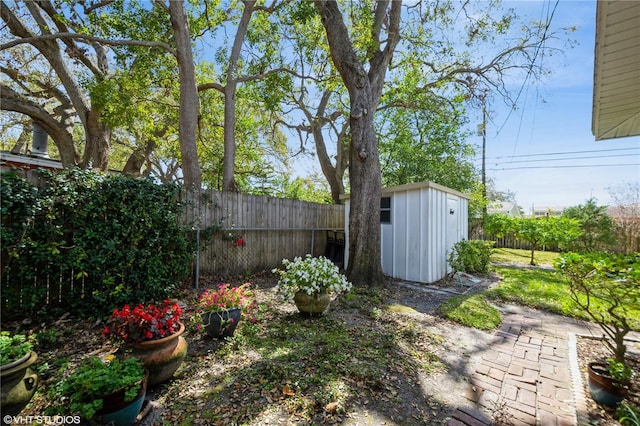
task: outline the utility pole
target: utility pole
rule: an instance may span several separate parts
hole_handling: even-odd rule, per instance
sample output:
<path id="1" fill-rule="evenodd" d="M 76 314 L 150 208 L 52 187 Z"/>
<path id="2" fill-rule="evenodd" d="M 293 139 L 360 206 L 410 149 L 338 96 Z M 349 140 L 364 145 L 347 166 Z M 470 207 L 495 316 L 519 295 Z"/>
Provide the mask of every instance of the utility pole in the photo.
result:
<path id="1" fill-rule="evenodd" d="M 483 219 L 487 214 L 487 201 L 486 178 L 486 96 L 487 94 L 486 91 L 481 95 L 482 109 L 482 122 L 481 126 L 482 144 L 482 196 L 484 201 L 483 204 Z"/>

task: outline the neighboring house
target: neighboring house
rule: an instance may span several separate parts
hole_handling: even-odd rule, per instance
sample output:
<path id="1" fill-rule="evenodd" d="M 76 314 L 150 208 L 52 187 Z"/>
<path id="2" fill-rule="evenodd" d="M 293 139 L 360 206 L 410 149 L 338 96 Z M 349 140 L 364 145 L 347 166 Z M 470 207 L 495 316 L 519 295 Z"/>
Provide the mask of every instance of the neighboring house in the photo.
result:
<path id="1" fill-rule="evenodd" d="M 566 207 L 550 206 L 532 206 L 527 215 L 529 217 L 558 217 L 562 215 Z"/>
<path id="2" fill-rule="evenodd" d="M 16 171 L 24 178 L 33 185 L 39 186 L 40 177 L 37 172 L 38 169 L 55 170 L 63 170 L 62 162 L 58 161 L 25 154 L 14 154 L 7 151 L 0 151 L 0 172 Z"/>
<path id="3" fill-rule="evenodd" d="M 607 214 L 614 219 L 630 218 L 640 220 L 640 203 L 633 204 L 624 205 L 616 206 L 609 206 L 607 209 Z"/>
<path id="4" fill-rule="evenodd" d="M 34 123 L 33 126 L 33 136 L 30 154 L 20 154 L 7 151 L 0 151 L 0 171 L 4 172 L 12 170 L 18 170 L 27 179 L 32 182 L 37 181 L 34 170 L 39 169 L 58 170 L 63 169 L 62 162 L 50 159 L 48 153 L 48 135 L 40 126 Z"/>
<path id="5" fill-rule="evenodd" d="M 523 216 L 521 208 L 517 204 L 506 202 L 496 202 L 491 205 L 486 211 L 490 214 L 503 214 L 514 217 L 521 217 Z"/>

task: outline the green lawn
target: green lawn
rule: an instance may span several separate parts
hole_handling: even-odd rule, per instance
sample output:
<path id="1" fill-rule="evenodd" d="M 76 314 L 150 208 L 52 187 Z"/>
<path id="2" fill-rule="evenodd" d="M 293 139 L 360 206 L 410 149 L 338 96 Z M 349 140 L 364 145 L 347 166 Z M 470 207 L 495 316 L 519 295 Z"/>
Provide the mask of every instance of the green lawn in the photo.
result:
<path id="1" fill-rule="evenodd" d="M 569 286 L 562 276 L 553 270 L 546 268 L 542 269 L 527 267 L 530 259 L 530 252 L 526 250 L 506 249 L 496 249 L 491 261 L 503 264 L 514 264 L 514 266 L 492 266 L 491 270 L 502 277 L 500 284 L 494 288 L 469 296 L 457 297 L 441 306 L 441 312 L 448 318 L 468 326 L 483 329 L 495 328 L 499 323 L 495 318 L 495 308 L 490 304 L 513 303 L 577 318 L 590 320 L 586 313 L 575 305 L 570 296 Z M 536 252 L 536 263 L 540 265 L 551 265 L 560 253 L 548 252 Z M 640 330 L 640 307 L 628 307 L 632 326 L 635 330 Z M 486 300 L 491 303 L 481 303 Z M 595 307 L 598 301 L 593 301 Z"/>
<path id="2" fill-rule="evenodd" d="M 494 250 L 491 256 L 491 261 L 495 263 L 513 263 L 517 264 L 528 265 L 530 261 L 531 254 L 530 250 L 525 250 L 504 248 L 494 249 Z M 534 254 L 534 260 L 537 265 L 553 265 L 554 260 L 560 255 L 556 252 L 536 250 Z"/>

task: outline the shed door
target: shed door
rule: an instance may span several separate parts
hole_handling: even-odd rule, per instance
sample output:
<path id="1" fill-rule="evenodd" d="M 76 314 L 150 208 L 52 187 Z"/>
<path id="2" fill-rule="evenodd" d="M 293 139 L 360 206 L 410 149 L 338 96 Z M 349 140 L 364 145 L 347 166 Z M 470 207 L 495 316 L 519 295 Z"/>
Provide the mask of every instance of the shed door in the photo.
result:
<path id="1" fill-rule="evenodd" d="M 459 241 L 459 222 L 458 220 L 460 212 L 459 213 L 460 203 L 458 198 L 451 198 L 447 197 L 447 210 L 446 214 L 447 218 L 446 249 L 446 254 L 447 258 L 454 244 Z"/>

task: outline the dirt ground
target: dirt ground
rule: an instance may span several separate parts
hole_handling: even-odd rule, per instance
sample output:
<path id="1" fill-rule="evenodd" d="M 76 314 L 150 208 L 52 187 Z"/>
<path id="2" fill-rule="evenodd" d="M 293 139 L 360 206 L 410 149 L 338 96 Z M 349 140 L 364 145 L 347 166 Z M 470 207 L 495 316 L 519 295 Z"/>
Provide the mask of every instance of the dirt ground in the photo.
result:
<path id="1" fill-rule="evenodd" d="M 465 397 L 472 376 L 481 360 L 482 354 L 493 339 L 493 333 L 465 327 L 442 318 L 438 313 L 438 307 L 446 300 L 455 295 L 473 293 L 495 285 L 498 279 L 492 276 L 478 277 L 463 275 L 450 280 L 431 285 L 400 281 L 389 283 L 390 298 L 386 300 L 388 313 L 401 312 L 404 318 L 411 318 L 413 326 L 437 338 L 438 344 L 433 349 L 439 359 L 447 368 L 434 374 L 420 373 L 419 377 L 389 377 L 384 389 L 369 390 L 364 387 L 346 413 L 342 413 L 338 416 L 327 415 L 325 419 L 314 419 L 314 424 L 375 425 L 444 425 L 459 406 L 471 404 Z M 191 394 L 206 393 L 208 382 L 200 381 L 195 377 L 174 380 L 173 390 L 161 389 L 147 396 L 153 403 L 146 417 L 140 421 L 139 425 L 167 424 L 167 413 L 176 414 L 176 408 L 163 394 L 180 394 L 187 391 Z M 52 343 L 52 357 L 78 356 L 88 349 L 98 352 L 105 349 L 95 338 L 98 325 L 93 324 L 80 332 L 67 334 L 67 341 Z M 270 404 L 270 408 L 265 410 L 247 425 L 278 425 L 303 424 L 290 417 L 282 405 Z M 590 425 L 611 426 L 619 424 L 613 419 L 613 413 L 596 406 L 589 406 Z M 190 352 L 208 353 L 215 354 L 215 342 L 189 339 Z M 345 315 L 344 321 L 367 321 L 352 310 L 341 313 L 331 310 L 330 315 Z M 273 279 L 267 279 L 258 286 L 268 296 L 273 290 Z M 44 407 L 41 400 L 22 414 L 41 414 Z M 211 357 L 210 368 L 228 368 Z M 190 419 L 190 424 L 210 424 L 204 419 Z M 397 403 L 375 400 L 385 394 Z M 635 399 L 637 403 L 640 375 L 636 376 Z M 57 326 L 62 328 L 66 325 L 73 327 L 64 317 Z M 593 353 L 578 354 L 583 363 Z M 242 395 L 238 395 L 238 401 L 230 401 L 229 405 L 242 404 Z"/>

